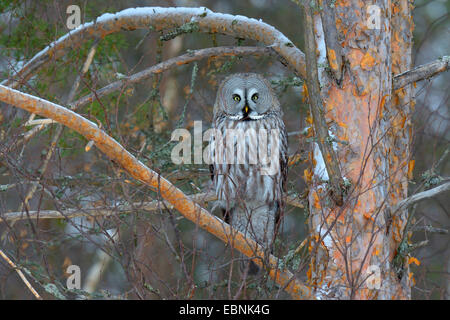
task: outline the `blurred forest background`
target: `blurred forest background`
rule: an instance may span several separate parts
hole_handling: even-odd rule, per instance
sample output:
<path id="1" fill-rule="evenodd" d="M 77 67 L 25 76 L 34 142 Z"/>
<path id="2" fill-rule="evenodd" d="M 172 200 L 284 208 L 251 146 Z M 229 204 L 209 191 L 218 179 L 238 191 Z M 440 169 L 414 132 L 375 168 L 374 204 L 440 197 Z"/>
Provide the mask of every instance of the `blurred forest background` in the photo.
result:
<path id="1" fill-rule="evenodd" d="M 47 167 L 42 167 L 58 126 L 51 123 L 24 143 L 23 136 L 35 127 L 25 125 L 30 116 L 25 111 L 1 104 L 0 111 L 0 216 L 7 212 L 75 209 L 80 210 L 114 208 L 111 217 L 90 217 L 69 219 L 25 220 L 0 224 L 0 246 L 9 257 L 26 270 L 33 285 L 46 298 L 162 298 L 233 298 L 238 294 L 240 283 L 229 274 L 229 262 L 232 252 L 219 240 L 201 230 L 172 210 L 160 209 L 149 211 L 142 206 L 159 196 L 132 179 L 81 136 L 65 128 Z M 89 104 L 76 111 L 96 123 L 101 123 L 104 130 L 143 162 L 167 178 L 189 195 L 207 189 L 210 181 L 207 165 L 174 165 L 169 157 L 176 142 L 169 142 L 174 128 L 188 128 L 192 133 L 194 120 L 203 120 L 203 130 L 209 129 L 217 86 L 224 77 L 233 72 L 260 72 L 270 80 L 282 103 L 285 123 L 290 134 L 289 155 L 300 155 L 289 171 L 289 193 L 301 195 L 305 192 L 303 173 L 308 164 L 302 156 L 309 147 L 308 139 L 299 134 L 304 127 L 307 107 L 302 98 L 302 81 L 273 57 L 246 56 L 213 58 L 177 67 L 138 84 Z M 68 5 L 75 4 L 81 8 L 81 23 L 88 22 L 107 12 L 112 13 L 131 7 L 152 6 L 204 6 L 214 11 L 257 18 L 277 28 L 299 47 L 304 48 L 300 9 L 290 0 L 180 1 L 74 1 L 13 1 L 0 0 L 0 80 L 6 79 L 43 48 L 69 31 L 66 26 Z M 216 46 L 256 45 L 250 41 L 218 35 L 186 34 L 170 39 L 150 29 L 113 34 L 98 42 L 94 58 L 76 94 L 76 99 L 119 79 L 191 50 Z M 450 76 L 448 72 L 417 84 L 415 97 L 413 158 L 415 166 L 410 186 L 411 194 L 419 184 L 450 176 L 449 156 L 445 157 L 450 146 L 450 111 L 449 106 Z M 413 253 L 420 265 L 412 265 L 416 284 L 413 288 L 413 299 L 450 299 L 450 210 L 448 193 L 417 205 L 414 221 L 413 242 L 430 241 Z M 445 0 L 416 0 L 414 14 L 414 56 L 415 66 L 432 61 L 450 53 L 450 2 Z M 93 43 L 89 41 L 62 58 L 52 62 L 35 75 L 21 90 L 66 106 L 69 93 Z M 288 206 L 275 254 L 284 258 L 307 237 L 307 210 Z M 0 258 L 0 299 L 30 299 L 34 298 L 11 267 Z M 267 280 L 264 285 L 241 297 L 284 298 L 289 297 Z M 81 291 L 66 289 L 67 269 L 72 264 L 81 268 Z M 308 265 L 291 265 L 302 278 Z M 133 203 L 132 211 L 121 212 L 119 205 Z M 38 187 L 27 204 L 26 198 L 34 184 Z"/>

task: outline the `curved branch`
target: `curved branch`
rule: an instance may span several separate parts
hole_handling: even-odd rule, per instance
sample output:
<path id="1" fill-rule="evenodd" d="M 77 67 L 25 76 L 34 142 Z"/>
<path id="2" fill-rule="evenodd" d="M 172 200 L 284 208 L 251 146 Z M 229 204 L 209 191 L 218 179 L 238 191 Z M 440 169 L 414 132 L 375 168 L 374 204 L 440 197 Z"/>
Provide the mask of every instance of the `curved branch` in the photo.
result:
<path id="1" fill-rule="evenodd" d="M 288 62 L 301 77 L 305 78 L 305 58 L 303 53 L 282 33 L 270 25 L 258 20 L 237 15 L 216 13 L 206 8 L 185 8 L 181 7 L 173 8 L 147 7 L 126 9 L 114 14 L 106 13 L 99 17 L 93 22 L 89 22 L 82 25 L 63 36 L 45 48 L 37 54 L 19 71 L 10 79 L 3 81 L 2 84 L 14 88 L 25 81 L 42 66 L 52 59 L 60 58 L 69 50 L 89 40 L 102 38 L 110 34 L 124 30 L 147 29 L 151 28 L 157 31 L 179 27 L 194 22 L 199 32 L 208 33 L 218 33 L 241 38 L 255 40 L 269 46 Z"/>
<path id="2" fill-rule="evenodd" d="M 274 53 L 269 47 L 216 47 L 192 51 L 186 54 L 176 57 L 167 60 L 146 69 L 137 73 L 114 82 L 96 91 L 96 92 L 83 97 L 71 104 L 71 108 L 74 110 L 110 93 L 120 90 L 124 85 L 134 84 L 149 78 L 154 74 L 157 74 L 165 71 L 173 67 L 183 65 L 188 63 L 215 56 L 226 56 L 249 55 L 271 55 Z"/>
<path id="3" fill-rule="evenodd" d="M 294 298 L 299 299 L 303 296 L 307 296 L 311 293 L 308 287 L 295 278 L 293 274 L 286 270 L 281 270 L 277 267 L 279 264 L 278 259 L 271 255 L 266 256 L 264 248 L 251 239 L 245 237 L 241 232 L 234 230 L 226 223 L 213 215 L 190 199 L 179 189 L 167 180 L 146 166 L 127 151 L 115 140 L 99 129 L 97 125 L 68 109 L 48 101 L 18 91 L 4 86 L 0 84 L 0 101 L 7 103 L 44 117 L 52 119 L 76 131 L 89 140 L 94 141 L 96 146 L 112 160 L 122 166 L 131 176 L 147 185 L 157 192 L 185 217 L 226 243 L 230 243 L 231 247 L 236 249 L 254 261 L 257 265 L 267 269 L 271 277 Z M 267 260 L 267 264 L 262 262 Z"/>
<path id="4" fill-rule="evenodd" d="M 207 58 L 223 56 L 265 55 L 271 56 L 276 54 L 273 50 L 268 47 L 250 47 L 245 46 L 241 47 L 217 47 L 194 50 L 187 53 L 167 60 L 150 67 L 144 70 L 109 84 L 104 87 L 69 104 L 70 108 L 74 110 L 106 95 L 119 90 L 130 84 L 134 84 L 149 78 L 153 75 L 166 71 L 174 67 L 186 64 L 203 59 Z M 43 129 L 49 124 L 54 122 L 50 119 L 40 119 L 36 120 L 30 120 L 25 123 L 25 126 L 38 125 L 24 134 L 23 142 L 26 142 Z"/>

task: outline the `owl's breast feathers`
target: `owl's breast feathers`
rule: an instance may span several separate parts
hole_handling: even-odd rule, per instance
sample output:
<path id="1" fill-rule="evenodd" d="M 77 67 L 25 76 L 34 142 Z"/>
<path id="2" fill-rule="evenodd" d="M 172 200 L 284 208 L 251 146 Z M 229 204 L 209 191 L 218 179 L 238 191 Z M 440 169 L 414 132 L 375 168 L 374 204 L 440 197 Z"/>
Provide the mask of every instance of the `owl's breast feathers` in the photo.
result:
<path id="1" fill-rule="evenodd" d="M 287 135 L 284 124 L 281 118 L 275 114 L 270 114 L 264 118 L 256 121 L 234 121 L 222 116 L 215 117 L 213 127 L 217 130 L 216 135 L 210 144 L 213 163 L 210 168 L 218 199 L 226 202 L 228 207 L 243 201 L 254 201 L 268 204 L 276 201 L 281 206 L 283 194 L 286 190 L 287 164 Z"/>

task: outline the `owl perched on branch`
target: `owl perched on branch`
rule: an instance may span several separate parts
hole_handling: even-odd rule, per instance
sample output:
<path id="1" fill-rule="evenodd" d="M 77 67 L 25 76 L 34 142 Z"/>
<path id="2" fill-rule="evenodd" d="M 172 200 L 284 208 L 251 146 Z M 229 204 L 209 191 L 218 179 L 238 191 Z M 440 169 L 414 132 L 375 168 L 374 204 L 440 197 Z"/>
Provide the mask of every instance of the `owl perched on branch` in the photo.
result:
<path id="1" fill-rule="evenodd" d="M 260 75 L 252 73 L 233 74 L 224 80 L 219 87 L 214 107 L 213 134 L 210 144 L 212 158 L 210 167 L 214 186 L 218 199 L 217 204 L 222 210 L 225 221 L 266 248 L 270 251 L 280 223 L 284 208 L 283 196 L 286 190 L 287 166 L 287 135 L 282 118 L 282 111 L 278 100 L 271 88 L 269 82 Z M 240 265 L 251 274 L 256 274 L 259 270 L 255 263 L 247 261 Z"/>

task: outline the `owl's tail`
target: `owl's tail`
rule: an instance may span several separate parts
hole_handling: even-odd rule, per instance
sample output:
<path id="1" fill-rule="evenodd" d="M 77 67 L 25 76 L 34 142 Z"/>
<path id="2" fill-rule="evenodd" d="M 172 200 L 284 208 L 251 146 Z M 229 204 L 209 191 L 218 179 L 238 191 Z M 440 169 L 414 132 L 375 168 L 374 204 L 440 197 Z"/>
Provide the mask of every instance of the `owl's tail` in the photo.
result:
<path id="1" fill-rule="evenodd" d="M 276 218 L 279 208 L 277 204 L 267 204 L 259 202 L 246 202 L 244 206 L 237 207 L 230 211 L 230 220 L 232 226 L 243 233 L 248 237 L 254 240 L 265 248 L 267 252 L 271 252 L 276 229 Z M 259 267 L 252 261 L 248 257 L 242 256 L 242 260 L 240 264 L 240 269 L 241 273 L 247 272 L 248 275 L 255 275 L 259 273 Z"/>

